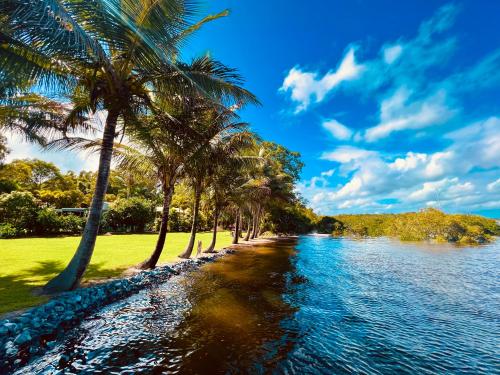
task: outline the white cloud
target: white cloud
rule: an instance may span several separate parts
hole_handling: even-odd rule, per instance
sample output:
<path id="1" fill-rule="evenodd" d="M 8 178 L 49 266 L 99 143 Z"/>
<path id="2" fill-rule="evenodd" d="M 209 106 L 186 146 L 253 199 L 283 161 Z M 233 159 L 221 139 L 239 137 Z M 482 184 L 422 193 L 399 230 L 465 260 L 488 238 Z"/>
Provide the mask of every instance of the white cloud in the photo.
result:
<path id="1" fill-rule="evenodd" d="M 466 182 L 460 183 L 458 177 L 453 178 L 445 178 L 441 180 L 423 183 L 421 188 L 414 191 L 409 194 L 408 199 L 409 201 L 418 202 L 424 202 L 429 201 L 434 202 L 438 202 L 442 199 L 456 198 L 465 194 L 468 195 L 474 190 L 474 185 L 470 182 Z"/>
<path id="2" fill-rule="evenodd" d="M 331 169 L 323 172 L 321 172 L 321 176 L 324 177 L 330 177 L 334 174 L 335 170 L 336 169 Z"/>
<path id="3" fill-rule="evenodd" d="M 321 159 L 339 162 L 340 163 L 347 163 L 356 160 L 365 159 L 371 156 L 376 154 L 376 152 L 371 151 L 350 146 L 340 146 L 333 151 L 324 153 L 322 154 Z"/>
<path id="4" fill-rule="evenodd" d="M 382 101 L 380 108 L 380 122 L 375 126 L 367 129 L 365 133 L 365 138 L 368 142 L 372 142 L 388 136 L 392 133 L 405 130 L 414 130 L 442 124 L 450 119 L 454 115 L 455 111 L 447 106 L 446 101 L 446 93 L 441 91 L 421 100 L 410 102 L 411 92 L 404 87 L 400 87 L 393 95 Z"/>
<path id="5" fill-rule="evenodd" d="M 492 182 L 487 185 L 487 190 L 490 192 L 500 191 L 500 178 L 498 178 L 498 179 Z"/>
<path id="6" fill-rule="evenodd" d="M 299 67 L 293 67 L 285 78 L 280 91 L 285 92 L 291 92 L 291 99 L 297 103 L 295 114 L 308 108 L 312 100 L 317 103 L 322 102 L 327 94 L 339 86 L 342 82 L 352 80 L 358 77 L 363 67 L 357 64 L 354 53 L 354 48 L 350 48 L 343 58 L 340 64 L 336 70 L 327 72 L 321 79 L 317 73 L 304 71 Z"/>
<path id="7" fill-rule="evenodd" d="M 351 129 L 334 119 L 329 119 L 331 120 L 327 120 L 322 123 L 323 128 L 324 128 L 330 132 L 333 136 L 334 137 L 339 140 L 349 140 L 352 136 L 353 133 Z"/>
<path id="8" fill-rule="evenodd" d="M 459 153 L 462 157 L 456 161 L 470 168 L 471 165 L 476 165 L 485 168 L 491 168 L 500 167 L 500 117 L 490 117 L 490 118 L 480 121 L 456 131 L 446 134 L 445 137 L 453 140 L 455 145 L 452 148 L 455 153 Z"/>
<path id="9" fill-rule="evenodd" d="M 363 212 L 391 210 L 405 211 L 418 209 L 424 206 L 436 206 L 453 211 L 466 212 L 500 207 L 500 180 L 498 176 L 500 165 L 500 136 L 497 135 L 500 128 L 500 118 L 493 117 L 472 124 L 447 135 L 453 144 L 441 151 L 430 153 L 407 152 L 403 157 L 350 146 L 342 146 L 324 154 L 321 158 L 339 163 L 339 170 L 350 172 L 344 175 L 345 180 L 336 186 L 326 187 L 303 187 L 301 193 L 321 212 Z M 396 200 L 397 203 L 384 204 L 377 201 Z M 343 174 L 335 174 L 338 182 Z"/>
<path id="10" fill-rule="evenodd" d="M 383 49 L 383 55 L 385 63 L 390 65 L 391 64 L 397 60 L 400 56 L 403 50 L 403 47 L 399 44 L 397 44 L 392 46 L 388 46 Z"/>
<path id="11" fill-rule="evenodd" d="M 471 123 L 463 115 L 474 116 L 481 108 L 468 108 L 471 95 L 482 94 L 478 90 L 497 87 L 500 80 L 500 48 L 465 68 L 453 63 L 453 55 L 459 46 L 458 40 L 450 32 L 459 8 L 454 3 L 442 7 L 428 20 L 422 23 L 414 37 L 402 37 L 383 43 L 374 58 L 365 60 L 353 59 L 354 64 L 362 68 L 350 79 L 342 81 L 347 94 L 353 93 L 364 99 L 374 101 L 376 112 L 363 114 L 364 109 L 354 115 L 356 123 L 361 123 L 359 114 L 365 117 L 365 129 L 351 129 L 335 120 L 323 121 L 322 126 L 338 140 L 350 143 L 322 153 L 321 159 L 335 162 L 336 173 L 329 180 L 329 185 L 301 186 L 303 196 L 323 213 L 384 211 L 388 210 L 401 211 L 415 210 L 427 205 L 460 212 L 500 208 L 500 118 L 495 116 Z M 301 71 L 312 76 L 308 90 L 302 96 L 291 99 L 304 106 L 299 110 L 307 108 L 310 103 L 323 101 L 330 90 L 321 90 L 314 86 L 324 79 L 313 72 Z M 393 138 L 388 142 L 376 142 L 393 136 L 402 132 L 418 148 L 399 153 L 381 148 L 395 143 Z M 334 108 L 332 113 L 343 111 L 343 118 L 349 119 L 350 113 L 343 108 Z M 405 143 L 399 143 L 395 148 L 404 150 Z M 489 113 L 497 114 L 499 108 L 493 107 Z M 429 147 L 424 145 L 429 139 Z"/>

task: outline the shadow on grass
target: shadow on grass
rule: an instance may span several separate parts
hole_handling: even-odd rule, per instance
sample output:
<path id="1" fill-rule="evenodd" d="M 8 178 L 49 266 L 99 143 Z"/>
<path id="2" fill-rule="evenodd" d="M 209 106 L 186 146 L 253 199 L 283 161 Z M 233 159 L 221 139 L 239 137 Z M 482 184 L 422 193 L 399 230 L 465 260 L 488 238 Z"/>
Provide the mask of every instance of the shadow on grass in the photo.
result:
<path id="1" fill-rule="evenodd" d="M 40 261 L 33 267 L 14 274 L 0 276 L 0 315 L 8 312 L 33 306 L 46 301 L 48 297 L 40 295 L 41 287 L 65 268 L 65 263 L 61 261 L 47 260 L 49 261 Z M 100 280 L 120 276 L 127 267 L 109 268 L 105 268 L 104 262 L 94 264 L 90 264 L 84 276 L 84 283 L 94 280 Z"/>

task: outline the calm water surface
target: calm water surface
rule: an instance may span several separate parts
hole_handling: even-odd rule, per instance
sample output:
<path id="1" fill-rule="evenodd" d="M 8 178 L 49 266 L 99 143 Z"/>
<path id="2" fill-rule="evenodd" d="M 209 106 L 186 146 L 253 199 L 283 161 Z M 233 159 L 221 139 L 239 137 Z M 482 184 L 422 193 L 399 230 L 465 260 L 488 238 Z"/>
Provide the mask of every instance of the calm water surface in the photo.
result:
<path id="1" fill-rule="evenodd" d="M 436 245 L 404 244 L 386 239 L 354 240 L 314 236 L 305 236 L 298 239 L 241 251 L 205 266 L 199 271 L 173 278 L 164 284 L 108 306 L 69 332 L 52 350 L 23 368 L 18 373 L 134 373 L 224 374 L 228 373 L 325 374 L 359 373 L 376 374 L 410 373 L 415 374 L 474 373 L 500 373 L 500 243 L 470 249 Z"/>

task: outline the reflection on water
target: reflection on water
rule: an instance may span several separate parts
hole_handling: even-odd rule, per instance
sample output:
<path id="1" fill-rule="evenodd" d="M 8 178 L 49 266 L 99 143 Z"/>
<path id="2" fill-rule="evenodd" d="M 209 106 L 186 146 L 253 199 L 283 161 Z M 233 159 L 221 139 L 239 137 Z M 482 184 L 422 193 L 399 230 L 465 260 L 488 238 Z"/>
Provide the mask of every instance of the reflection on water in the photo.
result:
<path id="1" fill-rule="evenodd" d="M 354 240 L 307 236 L 298 240 L 246 249 L 205 266 L 199 271 L 172 279 L 166 283 L 109 306 L 67 334 L 55 348 L 18 373 L 54 372 L 61 369 L 66 372 L 219 374 L 234 373 L 311 373 L 315 374 L 350 373 L 390 374 L 397 373 L 498 373 L 500 366 L 499 338 L 500 332 L 500 291 L 498 286 L 500 263 L 499 243 L 478 248 L 460 248 L 437 245 L 405 244 L 385 239 Z"/>

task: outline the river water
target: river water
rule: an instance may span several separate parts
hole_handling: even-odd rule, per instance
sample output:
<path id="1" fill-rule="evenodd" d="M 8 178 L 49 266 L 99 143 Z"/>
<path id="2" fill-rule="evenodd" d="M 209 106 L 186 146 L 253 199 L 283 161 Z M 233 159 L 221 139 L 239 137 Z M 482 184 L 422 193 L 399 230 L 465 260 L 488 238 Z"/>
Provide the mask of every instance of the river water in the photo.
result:
<path id="1" fill-rule="evenodd" d="M 163 284 L 106 307 L 66 334 L 51 351 L 20 369 L 19 373 L 131 373 L 228 374 L 244 373 L 309 374 L 337 374 L 348 373 L 389 374 L 500 373 L 500 242 L 480 247 L 460 247 L 403 243 L 386 239 L 355 240 L 316 236 L 304 236 L 299 238 L 242 250 L 204 266 L 200 270 L 173 278 Z"/>

